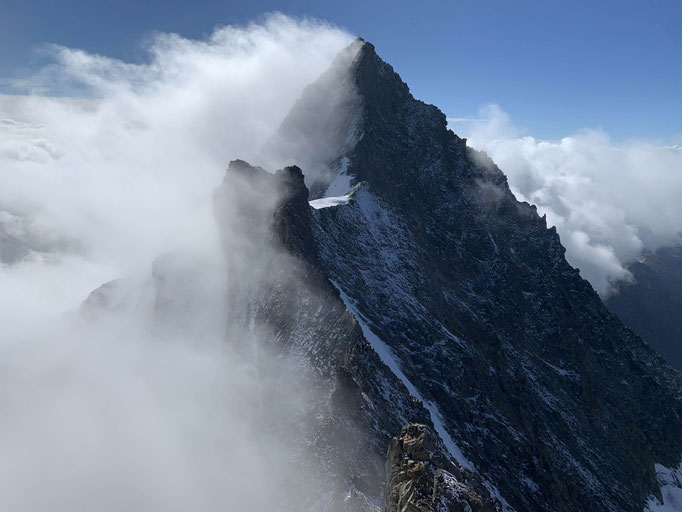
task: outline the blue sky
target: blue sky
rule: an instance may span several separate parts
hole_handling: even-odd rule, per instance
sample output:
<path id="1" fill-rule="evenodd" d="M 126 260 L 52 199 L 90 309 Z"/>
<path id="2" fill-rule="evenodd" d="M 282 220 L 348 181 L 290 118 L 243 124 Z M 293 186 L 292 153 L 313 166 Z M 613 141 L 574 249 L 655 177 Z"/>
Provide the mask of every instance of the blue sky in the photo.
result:
<path id="1" fill-rule="evenodd" d="M 572 2 L 511 0 L 432 2 L 370 1 L 270 1 L 164 0 L 102 2 L 81 0 L 3 0 L 0 4 L 0 74 L 5 92 L 9 92 L 7 79 L 20 76 L 45 63 L 36 49 L 49 41 L 131 61 L 144 59 L 143 41 L 152 31 L 172 31 L 188 37 L 203 37 L 219 24 L 242 24 L 275 10 L 299 17 L 310 16 L 326 19 L 374 43 L 380 54 L 396 68 L 418 98 L 437 105 L 451 117 L 475 116 L 480 106 L 497 102 L 524 131 L 542 138 L 556 138 L 586 127 L 601 127 L 617 140 L 632 137 L 647 137 L 677 140 L 682 132 L 682 3 L 678 0 Z"/>

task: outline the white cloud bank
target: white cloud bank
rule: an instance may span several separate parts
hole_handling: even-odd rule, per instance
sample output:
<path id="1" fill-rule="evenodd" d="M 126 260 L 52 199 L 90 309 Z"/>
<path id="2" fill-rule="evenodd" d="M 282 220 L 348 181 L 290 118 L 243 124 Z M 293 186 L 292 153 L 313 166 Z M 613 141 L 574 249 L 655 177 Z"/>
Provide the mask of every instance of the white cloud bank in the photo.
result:
<path id="1" fill-rule="evenodd" d="M 679 244 L 682 240 L 682 153 L 677 146 L 660 144 L 646 140 L 612 141 L 604 130 L 584 130 L 556 141 L 539 140 L 529 136 L 521 136 L 510 120 L 509 116 L 494 104 L 481 109 L 478 118 L 450 118 L 450 127 L 457 133 L 468 138 L 472 147 L 485 151 L 508 177 L 510 186 L 519 200 L 524 200 L 536 205 L 540 214 L 546 214 L 548 224 L 556 226 L 567 252 L 568 262 L 581 269 L 581 275 L 590 281 L 596 290 L 604 296 L 611 292 L 614 282 L 631 278 L 626 265 L 639 258 L 644 249 L 654 250 L 662 246 Z"/>
<path id="2" fill-rule="evenodd" d="M 160 254 L 175 251 L 193 254 L 207 262 L 203 279 L 217 287 L 197 286 L 193 277 L 175 279 L 195 311 L 203 314 L 222 305 L 221 247 L 212 210 L 212 196 L 230 159 L 243 158 L 258 163 L 260 151 L 306 86 L 324 71 L 338 51 L 353 39 L 348 33 L 320 22 L 295 20 L 275 14 L 256 25 L 217 28 L 207 40 L 190 40 L 171 34 L 159 34 L 150 42 L 148 63 L 131 64 L 69 48 L 53 47 L 54 63 L 23 84 L 25 95 L 0 95 L 0 281 L 0 509 L 18 511 L 197 510 L 271 510 L 274 488 L 289 454 L 279 453 L 283 446 L 258 437 L 252 418 L 263 416 L 257 390 L 267 384 L 246 365 L 234 361 L 222 342 L 221 322 L 212 317 L 195 333 L 165 331 L 163 345 L 153 331 L 154 298 L 149 296 L 151 264 Z M 82 320 L 73 314 L 90 291 L 110 279 L 132 275 L 135 310 Z M 175 309 L 187 311 L 185 302 Z"/>
<path id="3" fill-rule="evenodd" d="M 78 91 L 88 99 L 56 98 L 44 95 L 0 96 L 0 230 L 19 244 L 41 250 L 2 275 L 1 280 L 15 282 L 26 267 L 36 264 L 35 294 L 28 294 L 26 282 L 17 283 L 16 295 L 0 285 L 0 299 L 12 302 L 12 318 L 25 309 L 29 318 L 35 317 L 36 308 L 44 300 L 49 308 L 76 307 L 83 296 L 102 281 L 137 271 L 161 253 L 173 250 L 216 251 L 218 247 L 210 200 L 229 160 L 240 157 L 257 164 L 261 147 L 269 139 L 304 88 L 325 70 L 336 53 L 352 39 L 349 34 L 319 22 L 294 20 L 275 14 L 258 25 L 219 28 L 205 41 L 188 40 L 172 34 L 158 34 L 149 47 L 150 60 L 148 64 L 135 65 L 63 47 L 54 48 L 55 63 L 29 81 L 36 90 L 56 92 Z M 43 279 L 36 277 L 47 269 L 53 271 Z M 83 265 L 67 263 L 77 258 Z M 26 294 L 26 304 L 16 300 Z"/>

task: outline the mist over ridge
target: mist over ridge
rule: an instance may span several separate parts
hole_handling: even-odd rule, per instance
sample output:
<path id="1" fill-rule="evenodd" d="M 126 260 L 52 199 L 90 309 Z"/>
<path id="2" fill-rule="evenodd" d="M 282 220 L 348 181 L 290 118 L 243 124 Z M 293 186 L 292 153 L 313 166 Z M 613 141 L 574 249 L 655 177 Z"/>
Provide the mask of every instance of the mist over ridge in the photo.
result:
<path id="1" fill-rule="evenodd" d="M 53 47 L 55 62 L 23 84 L 31 94 L 0 97 L 0 362 L 0 407 L 9 419 L 0 428 L 0 507 L 18 511 L 271 510 L 286 512 L 373 512 L 475 510 L 479 512 L 640 510 L 674 502 L 681 450 L 682 380 L 644 341 L 608 312 L 602 301 L 615 281 L 629 278 L 625 265 L 644 249 L 675 242 L 679 238 L 675 182 L 649 184 L 637 174 L 637 161 L 655 159 L 657 175 L 669 180 L 676 166 L 676 148 L 614 144 L 603 133 L 587 132 L 552 143 L 517 137 L 498 108 L 486 120 L 468 120 L 469 141 L 452 132 L 442 111 L 413 97 L 403 79 L 372 45 L 322 21 L 273 14 L 246 26 L 219 27 L 203 41 L 159 33 L 150 42 L 148 62 L 135 65 L 74 49 Z M 657 198 L 664 221 L 657 224 L 648 208 L 629 199 L 642 190 Z M 623 168 L 628 179 L 620 186 L 604 189 Z"/>
<path id="2" fill-rule="evenodd" d="M 22 84 L 26 95 L 0 95 L 0 306 L 3 415 L 9 419 L 0 428 L 0 508 L 24 512 L 48 507 L 53 511 L 162 510 L 264 510 L 284 507 L 282 487 L 299 448 L 289 427 L 304 425 L 300 414 L 317 391 L 302 386 L 300 368 L 296 373 L 266 346 L 276 334 L 265 326 L 241 325 L 241 309 L 251 301 L 267 259 L 268 218 L 280 197 L 277 188 L 240 184 L 236 176 L 227 181 L 219 200 L 216 195 L 229 161 L 239 157 L 275 166 L 260 153 L 307 84 L 317 78 L 352 37 L 327 23 L 272 14 L 251 25 L 219 27 L 205 40 L 189 40 L 175 34 L 157 34 L 148 45 L 149 62 L 135 65 L 59 45 L 51 48 L 55 62 Z M 295 502 L 296 486 L 290 483 L 289 499 Z M 219 233 L 215 208 L 223 212 Z"/>

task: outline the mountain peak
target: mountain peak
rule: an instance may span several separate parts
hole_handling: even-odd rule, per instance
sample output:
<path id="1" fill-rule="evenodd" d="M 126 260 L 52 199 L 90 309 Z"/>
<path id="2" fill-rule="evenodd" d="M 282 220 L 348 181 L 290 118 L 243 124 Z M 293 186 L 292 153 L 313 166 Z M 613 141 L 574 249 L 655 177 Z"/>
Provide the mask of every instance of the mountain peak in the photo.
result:
<path id="1" fill-rule="evenodd" d="M 357 54 L 352 62 L 351 71 L 359 93 L 363 96 L 378 88 L 382 88 L 388 86 L 394 92 L 398 92 L 401 97 L 409 94 L 409 88 L 395 71 L 392 66 L 383 60 L 377 53 L 373 44 L 363 40 L 357 40 L 349 46 L 349 48 L 357 45 Z M 375 99 L 373 98 L 366 98 L 369 100 Z"/>
<path id="2" fill-rule="evenodd" d="M 267 146 L 266 151 L 273 160 L 272 168 L 294 163 L 304 169 L 312 197 L 317 199 L 340 172 L 355 176 L 357 181 L 371 181 L 376 178 L 372 172 L 364 173 L 355 168 L 354 160 L 351 155 L 360 151 L 371 152 L 378 142 L 388 139 L 405 148 L 404 140 L 414 136 L 419 129 L 424 128 L 429 132 L 426 138 L 442 139 L 447 133 L 446 116 L 435 107 L 414 99 L 407 85 L 393 68 L 378 55 L 373 44 L 359 37 L 337 54 L 327 71 L 305 89 L 274 137 Z M 350 169 L 341 164 L 344 158 L 350 158 Z M 385 143 L 377 147 L 387 147 Z"/>

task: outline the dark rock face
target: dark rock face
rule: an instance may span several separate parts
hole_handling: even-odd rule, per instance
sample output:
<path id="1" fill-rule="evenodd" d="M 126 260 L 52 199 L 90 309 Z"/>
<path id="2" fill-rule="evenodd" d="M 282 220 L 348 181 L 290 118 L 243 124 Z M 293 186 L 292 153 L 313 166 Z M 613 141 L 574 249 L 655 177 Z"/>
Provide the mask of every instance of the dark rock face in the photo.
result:
<path id="1" fill-rule="evenodd" d="M 645 254 L 645 258 L 629 266 L 635 280 L 630 283 L 622 283 L 615 294 L 606 299 L 606 305 L 628 326 L 641 336 L 677 370 L 682 371 L 682 246 L 661 249 L 654 253 Z"/>
<path id="2" fill-rule="evenodd" d="M 421 398 L 443 439 L 450 438 L 449 452 L 470 467 L 476 467 L 516 510 L 642 510 L 647 497 L 656 490 L 654 462 L 675 467 L 682 452 L 682 387 L 679 375 L 607 310 L 590 285 L 566 262 L 559 237 L 532 206 L 515 200 L 500 169 L 447 129 L 445 116 L 436 108 L 414 99 L 400 77 L 377 56 L 371 44 L 363 44 L 350 69 L 362 109 L 352 128 L 362 136 L 334 161 L 347 158 L 355 189 L 346 204 L 314 210 L 310 221 L 320 269 L 340 290 L 342 300 L 360 322 L 366 340 L 412 395 Z M 324 83 L 311 86 L 296 108 L 307 110 L 306 99 L 320 98 Z M 395 422 L 387 429 L 380 414 L 374 428 L 396 432 Z M 350 373 L 362 371 L 346 357 L 345 367 Z"/>
<path id="3" fill-rule="evenodd" d="M 386 464 L 385 512 L 438 512 L 443 511 L 484 512 L 501 510 L 501 505 L 485 492 L 483 497 L 466 482 L 467 478 L 477 478 L 471 473 L 467 476 L 463 470 L 454 466 L 449 460 L 441 455 L 445 451 L 439 438 L 428 426 L 411 423 L 402 429 L 399 437 L 393 438 L 389 446 Z M 479 481 L 479 489 L 485 489 Z"/>

